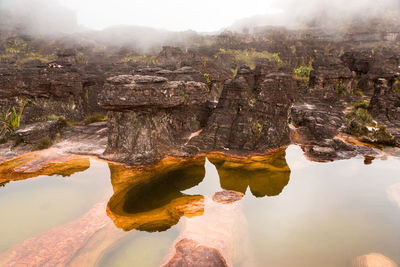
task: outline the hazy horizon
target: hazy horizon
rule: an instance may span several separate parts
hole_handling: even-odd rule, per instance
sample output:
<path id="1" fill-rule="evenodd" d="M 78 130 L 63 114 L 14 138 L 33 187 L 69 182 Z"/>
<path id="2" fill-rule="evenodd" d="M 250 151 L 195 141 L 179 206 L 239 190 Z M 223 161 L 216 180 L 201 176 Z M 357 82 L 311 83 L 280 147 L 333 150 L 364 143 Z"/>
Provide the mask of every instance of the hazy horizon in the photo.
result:
<path id="1" fill-rule="evenodd" d="M 137 0 L 133 1 L 121 0 L 108 1 L 107 0 L 0 0 L 0 8 L 24 19 L 30 19 L 29 24 L 39 24 L 39 28 L 50 31 L 71 32 L 84 28 L 97 30 L 101 30 L 115 26 L 140 26 L 173 31 L 184 31 L 191 30 L 199 32 L 216 32 L 231 27 L 235 29 L 244 26 L 279 25 L 289 26 L 294 25 L 300 21 L 312 17 L 324 16 L 335 22 L 350 16 L 359 15 L 366 16 L 370 14 L 374 15 L 384 12 L 391 12 L 399 8 L 399 0 L 358 0 L 352 1 L 338 0 L 334 1 L 322 0 L 268 0 L 249 0 L 245 3 L 223 0 L 217 1 L 205 0 L 201 2 L 178 0 L 163 1 L 153 0 Z"/>

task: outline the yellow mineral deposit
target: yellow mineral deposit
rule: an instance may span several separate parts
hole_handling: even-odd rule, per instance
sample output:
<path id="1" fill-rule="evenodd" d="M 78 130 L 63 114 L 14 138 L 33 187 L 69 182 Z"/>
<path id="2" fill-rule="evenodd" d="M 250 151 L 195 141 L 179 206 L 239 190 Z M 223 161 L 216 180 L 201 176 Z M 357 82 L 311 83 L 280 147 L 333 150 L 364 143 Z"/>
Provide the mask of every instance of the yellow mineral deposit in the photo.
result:
<path id="1" fill-rule="evenodd" d="M 288 183 L 290 178 L 290 169 L 285 158 L 285 150 L 278 150 L 278 151 L 264 155 L 258 155 L 244 158 L 229 156 L 219 153 L 208 154 L 207 157 L 211 163 L 212 163 L 216 166 L 220 180 L 221 187 L 227 190 L 232 190 L 245 193 L 249 186 L 251 193 L 257 197 L 272 196 L 278 195 Z"/>
<path id="2" fill-rule="evenodd" d="M 205 157 L 186 160 L 170 158 L 165 160 L 154 166 L 145 168 L 131 168 L 118 164 L 109 164 L 111 172 L 111 181 L 114 189 L 114 193 L 107 205 L 107 213 L 117 227 L 121 228 L 127 231 L 134 229 L 148 231 L 158 231 L 165 230 L 178 223 L 182 216 L 190 217 L 203 215 L 203 196 L 199 195 L 186 195 L 180 192 L 196 185 L 202 181 L 205 174 L 204 165 Z"/>
<path id="3" fill-rule="evenodd" d="M 68 176 L 74 173 L 84 171 L 90 167 L 90 162 L 89 157 L 77 155 L 65 154 L 56 149 L 51 148 L 44 150 L 31 152 L 10 160 L 3 162 L 0 166 L 0 184 L 9 181 L 21 180 L 39 176 L 42 175 L 57 175 Z"/>

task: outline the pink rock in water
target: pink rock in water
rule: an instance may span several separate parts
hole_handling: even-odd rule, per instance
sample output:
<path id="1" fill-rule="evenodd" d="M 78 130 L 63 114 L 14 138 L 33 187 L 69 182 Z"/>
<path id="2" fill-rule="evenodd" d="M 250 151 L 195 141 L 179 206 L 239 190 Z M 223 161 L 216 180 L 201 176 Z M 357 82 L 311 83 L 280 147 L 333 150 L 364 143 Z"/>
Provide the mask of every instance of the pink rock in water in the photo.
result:
<path id="1" fill-rule="evenodd" d="M 111 222 L 107 216 L 105 210 L 105 203 L 98 203 L 90 210 L 78 219 L 59 227 L 54 228 L 35 237 L 30 238 L 24 241 L 20 244 L 6 251 L 0 255 L 0 266 L 4 267 L 11 266 L 52 266 L 65 266 L 76 256 L 78 252 L 88 244 L 90 244 L 89 240 L 97 233 L 108 226 Z"/>
<path id="2" fill-rule="evenodd" d="M 247 222 L 242 210 L 240 203 L 236 201 L 244 196 L 240 193 L 229 191 L 217 192 L 212 198 L 205 197 L 204 215 L 192 218 L 185 218 L 183 222 L 182 230 L 174 245 L 161 266 L 233 266 L 245 262 L 247 266 L 254 266 L 252 255 L 248 239 L 247 228 Z"/>
<path id="3" fill-rule="evenodd" d="M 353 262 L 352 266 L 355 267 L 398 267 L 398 265 L 389 258 L 381 254 L 376 253 L 372 253 L 370 254 L 369 254 L 357 257 Z"/>

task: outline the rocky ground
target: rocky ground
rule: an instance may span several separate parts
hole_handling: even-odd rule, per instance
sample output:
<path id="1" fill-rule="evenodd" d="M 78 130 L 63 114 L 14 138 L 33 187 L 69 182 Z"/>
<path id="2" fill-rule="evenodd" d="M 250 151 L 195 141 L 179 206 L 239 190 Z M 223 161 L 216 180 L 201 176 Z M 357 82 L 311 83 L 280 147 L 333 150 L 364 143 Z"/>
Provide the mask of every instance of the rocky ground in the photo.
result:
<path id="1" fill-rule="evenodd" d="M 242 34 L 227 32 L 218 35 L 202 36 L 178 47 L 165 46 L 157 53 L 142 55 L 132 48 L 122 47 L 101 47 L 89 42 L 54 40 L 50 41 L 17 33 L 0 36 L 0 110 L 5 117 L 15 107 L 16 113 L 23 108 L 20 125 L 3 131 L 0 160 L 8 159 L 29 151 L 53 146 L 67 153 L 92 154 L 131 165 L 148 165 L 169 157 L 188 157 L 213 152 L 245 156 L 265 153 L 293 143 L 300 145 L 311 160 L 326 161 L 363 155 L 369 159 L 380 155 L 380 148 L 387 146 L 400 147 L 400 36 L 394 25 L 378 24 L 373 27 L 355 27 L 349 24 L 346 30 L 327 33 L 322 29 L 290 30 L 282 28 L 263 28 L 253 33 Z M 107 118 L 108 123 L 90 124 Z"/>

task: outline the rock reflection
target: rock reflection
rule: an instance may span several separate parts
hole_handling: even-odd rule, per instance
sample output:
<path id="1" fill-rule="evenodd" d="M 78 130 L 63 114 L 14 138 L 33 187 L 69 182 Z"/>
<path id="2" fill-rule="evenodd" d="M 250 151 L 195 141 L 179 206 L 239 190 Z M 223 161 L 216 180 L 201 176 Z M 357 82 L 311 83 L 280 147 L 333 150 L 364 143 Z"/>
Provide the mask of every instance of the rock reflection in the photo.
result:
<path id="1" fill-rule="evenodd" d="M 25 154 L 16 158 L 0 163 L 0 184 L 4 185 L 9 181 L 21 180 L 35 177 L 43 175 L 51 176 L 54 175 L 69 176 L 75 173 L 87 170 L 90 166 L 90 162 L 89 157 L 76 155 L 66 155 L 54 149 L 46 149 L 48 150 L 37 151 Z"/>
<path id="2" fill-rule="evenodd" d="M 181 192 L 196 186 L 203 181 L 205 174 L 205 156 L 191 159 L 167 159 L 154 166 L 145 168 L 131 168 L 118 164 L 110 163 L 111 177 L 114 193 L 109 202 L 107 208 L 108 214 L 116 226 L 127 231 L 134 229 L 152 232 L 157 231 L 163 231 L 178 223 L 182 216 L 190 217 L 202 215 L 204 211 L 204 195 L 189 195 Z M 259 197 L 279 195 L 283 189 L 289 182 L 290 170 L 285 158 L 285 151 L 283 150 L 262 156 L 254 156 L 246 158 L 237 158 L 216 153 L 206 155 L 209 161 L 216 166 L 222 189 L 245 193 L 249 186 L 253 196 Z"/>
<path id="3" fill-rule="evenodd" d="M 162 265 L 163 267 L 180 266 L 219 266 L 223 267 L 240 265 L 251 266 L 255 266 L 254 259 L 248 238 L 247 227 L 247 221 L 243 212 L 243 208 L 239 200 L 243 197 L 243 194 L 231 191 L 222 191 L 214 194 L 212 198 L 208 196 L 205 199 L 205 211 L 204 215 L 200 217 L 184 219 L 181 232 L 171 248 Z"/>
<path id="4" fill-rule="evenodd" d="M 134 229 L 152 232 L 155 231 L 163 231 L 178 223 L 182 216 L 191 217 L 203 214 L 203 201 L 204 197 L 200 195 L 187 195 L 180 192 L 193 187 L 202 181 L 205 175 L 205 170 L 204 165 L 205 161 L 204 157 L 187 160 L 168 159 L 150 168 L 128 168 L 121 165 L 109 164 L 111 172 L 111 177 L 114 193 L 107 206 L 107 213 L 114 222 L 116 226 L 127 231 Z"/>
<path id="5" fill-rule="evenodd" d="M 395 203 L 400 207 L 400 183 L 396 183 L 398 184 L 394 184 L 388 187 L 387 192 L 389 200 Z"/>
<path id="6" fill-rule="evenodd" d="M 215 165 L 219 174 L 221 187 L 224 189 L 245 193 L 248 187 L 249 187 L 252 194 L 257 197 L 274 196 L 279 195 L 282 191 L 284 187 L 288 184 L 290 176 L 290 169 L 285 158 L 285 150 L 280 151 L 261 156 L 254 156 L 246 158 L 239 158 L 229 157 L 222 154 L 213 154 L 207 155 L 208 160 Z"/>

